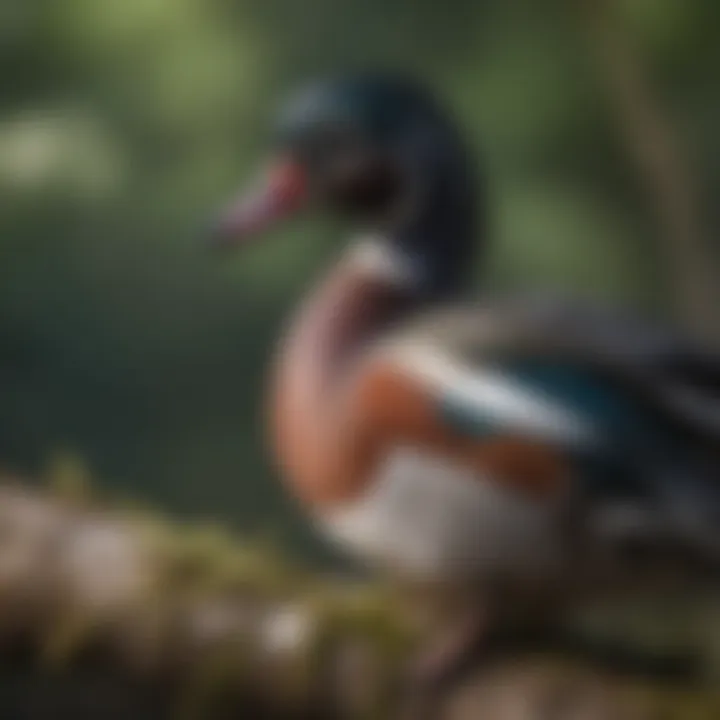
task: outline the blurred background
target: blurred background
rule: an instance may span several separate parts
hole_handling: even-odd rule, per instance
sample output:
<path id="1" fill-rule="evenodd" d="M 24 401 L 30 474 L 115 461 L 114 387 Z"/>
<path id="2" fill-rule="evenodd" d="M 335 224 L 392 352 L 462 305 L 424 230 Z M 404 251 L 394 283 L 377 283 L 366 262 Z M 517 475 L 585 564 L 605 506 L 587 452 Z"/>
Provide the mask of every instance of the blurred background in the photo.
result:
<path id="1" fill-rule="evenodd" d="M 477 273 L 478 287 L 489 291 L 552 287 L 665 316 L 718 315 L 707 294 L 691 298 L 702 272 L 714 274 L 720 211 L 713 189 L 720 186 L 719 4 L 713 0 L 617 0 L 608 26 L 579 2 L 552 0 L 111 0 L 1 0 L 0 13 L 0 460 L 10 470 L 36 475 L 59 457 L 78 458 L 105 487 L 188 517 L 217 518 L 245 531 L 274 531 L 313 554 L 319 551 L 292 502 L 285 496 L 266 453 L 263 397 L 266 371 L 285 318 L 315 280 L 344 231 L 321 218 L 279 231 L 277 240 L 241 257 L 215 257 L 204 250 L 201 237 L 207 220 L 253 170 L 263 154 L 274 109 L 291 86 L 319 73 L 366 67 L 409 71 L 427 81 L 454 109 L 484 169 L 492 199 L 491 254 Z M 633 136 L 657 140 L 661 152 L 634 147 Z"/>

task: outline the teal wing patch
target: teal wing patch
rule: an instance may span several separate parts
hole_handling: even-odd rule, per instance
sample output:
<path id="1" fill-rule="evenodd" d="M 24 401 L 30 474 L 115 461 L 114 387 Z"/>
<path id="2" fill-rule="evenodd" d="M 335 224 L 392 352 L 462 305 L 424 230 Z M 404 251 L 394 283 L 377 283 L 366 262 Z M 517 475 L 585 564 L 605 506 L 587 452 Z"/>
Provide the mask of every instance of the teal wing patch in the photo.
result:
<path id="1" fill-rule="evenodd" d="M 531 439 L 571 447 L 597 445 L 602 439 L 601 427 L 591 412 L 586 408 L 573 402 L 562 393 L 555 392 L 553 387 L 543 380 L 529 376 L 516 368 L 485 368 L 475 371 L 457 371 L 451 381 L 443 388 L 439 402 L 441 414 L 445 421 L 464 434 L 483 436 L 501 433 L 507 435 L 522 435 Z"/>
<path id="2" fill-rule="evenodd" d="M 595 494 L 646 494 L 648 469 L 683 451 L 679 442 L 660 419 L 629 394 L 592 370 L 556 363 L 526 361 L 506 364 L 494 371 L 478 372 L 474 385 L 466 384 L 464 393 L 459 385 L 451 387 L 439 398 L 440 411 L 445 421 L 464 434 L 479 437 L 510 433 L 527 436 L 558 446 L 575 465 L 588 488 Z"/>

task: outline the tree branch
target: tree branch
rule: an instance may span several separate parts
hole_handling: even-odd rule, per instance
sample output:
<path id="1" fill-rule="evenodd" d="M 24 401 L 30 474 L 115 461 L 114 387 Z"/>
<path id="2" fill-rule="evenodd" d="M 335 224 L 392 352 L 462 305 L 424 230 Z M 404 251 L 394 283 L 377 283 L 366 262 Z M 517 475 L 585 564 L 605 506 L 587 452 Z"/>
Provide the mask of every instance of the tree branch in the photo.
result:
<path id="1" fill-rule="evenodd" d="M 581 10 L 584 25 L 588 31 L 600 78 L 605 87 L 628 156 L 634 165 L 656 221 L 667 279 L 673 295 L 678 320 L 698 336 L 715 343 L 720 342 L 720 281 L 716 260 L 706 237 L 698 206 L 698 195 L 693 176 L 677 135 L 654 94 L 643 61 L 633 46 L 617 17 L 615 0 L 574 0 Z"/>
<path id="2" fill-rule="evenodd" d="M 13 680 L 0 689 L 0 716 L 47 720 L 61 713 L 73 718 L 306 718 L 395 718 L 395 687 L 421 631 L 407 626 L 407 608 L 387 588 L 313 576 L 283 561 L 268 548 L 237 542 L 220 528 L 175 526 L 142 511 L 106 506 L 81 496 L 70 498 L 8 482 L 0 485 L 0 656 L 5 677 Z M 449 698 L 446 716 L 449 720 L 502 719 L 577 720 L 653 719 L 677 702 L 679 720 L 688 702 L 720 711 L 720 697 L 623 680 L 567 658 L 517 655 L 480 669 Z"/>

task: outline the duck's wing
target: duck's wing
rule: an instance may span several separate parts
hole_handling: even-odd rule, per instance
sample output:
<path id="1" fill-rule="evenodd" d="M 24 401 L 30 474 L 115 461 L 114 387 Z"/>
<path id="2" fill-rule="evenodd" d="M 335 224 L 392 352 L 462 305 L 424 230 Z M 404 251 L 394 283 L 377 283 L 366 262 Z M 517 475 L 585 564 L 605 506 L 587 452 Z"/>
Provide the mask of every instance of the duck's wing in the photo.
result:
<path id="1" fill-rule="evenodd" d="M 486 444 L 497 437 L 539 444 L 552 450 L 578 470 L 589 492 L 601 495 L 667 495 L 669 506 L 681 505 L 685 496 L 692 495 L 696 505 L 720 503 L 720 358 L 698 349 L 680 335 L 617 312 L 554 299 L 534 298 L 442 310 L 418 319 L 395 337 L 394 360 L 432 402 L 436 421 L 448 433 Z"/>
<path id="2" fill-rule="evenodd" d="M 440 365 L 444 363 L 447 392 L 463 415 L 482 417 L 487 410 L 488 393 L 495 397 L 504 389 L 518 399 L 517 379 L 511 382 L 510 375 L 544 374 L 548 384 L 552 374 L 555 387 L 566 369 L 566 384 L 580 372 L 594 381 L 600 394 L 619 393 L 635 406 L 683 436 L 690 436 L 709 446 L 720 447 L 720 355 L 698 346 L 678 333 L 626 313 L 556 298 L 534 297 L 476 306 L 443 310 L 420 319 L 407 329 L 408 357 L 412 358 L 413 346 L 425 348 L 416 364 L 426 364 L 428 374 L 437 378 L 441 374 Z M 577 414 L 564 413 L 565 423 L 572 418 L 575 429 L 565 428 L 568 439 L 591 436 L 592 418 L 583 423 Z M 534 390 L 544 396 L 558 394 L 552 382 L 543 392 L 543 383 L 538 380 Z M 548 404 L 545 425 L 548 431 L 557 424 Z M 479 388 L 483 383 L 493 385 L 497 389 L 481 393 Z M 528 396 L 527 415 L 534 418 L 536 414 Z"/>
<path id="3" fill-rule="evenodd" d="M 558 300 L 518 305 L 518 316 L 522 318 L 519 335 L 529 336 L 534 330 L 538 345 L 596 367 L 642 392 L 647 400 L 655 402 L 658 410 L 690 431 L 698 433 L 714 444 L 720 441 L 720 354 L 699 345 L 677 331 L 639 318 L 628 313 Z"/>
<path id="4" fill-rule="evenodd" d="M 718 523 L 720 516 L 720 358 L 697 348 L 678 334 L 623 314 L 574 303 L 543 298 L 444 310 L 419 319 L 395 337 L 394 362 L 431 401 L 437 423 L 449 435 L 468 439 L 479 447 L 491 446 L 498 439 L 517 441 L 506 446 L 519 455 L 537 445 L 548 449 L 574 470 L 583 490 L 600 502 L 638 503 L 643 507 L 656 507 L 663 524 L 720 554 Z"/>

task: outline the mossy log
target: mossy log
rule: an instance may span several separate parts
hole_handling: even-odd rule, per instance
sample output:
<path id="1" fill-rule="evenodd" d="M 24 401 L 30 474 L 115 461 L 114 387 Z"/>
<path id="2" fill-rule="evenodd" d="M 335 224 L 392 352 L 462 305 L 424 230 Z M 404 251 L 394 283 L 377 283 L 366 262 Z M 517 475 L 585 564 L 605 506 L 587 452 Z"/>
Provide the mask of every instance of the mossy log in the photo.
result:
<path id="1" fill-rule="evenodd" d="M 139 509 L 90 499 L 84 494 L 35 489 L 25 483 L 0 483 L 0 718 L 54 718 L 395 718 L 398 680 L 422 632 L 409 626 L 402 601 L 386 587 L 317 576 L 291 564 L 263 544 L 239 541 L 218 527 L 174 524 Z M 478 669 L 448 699 L 445 716 L 451 720 L 490 718 L 497 720 L 643 720 L 720 718 L 720 693 L 697 685 L 634 680 L 564 656 L 515 655 Z"/>

